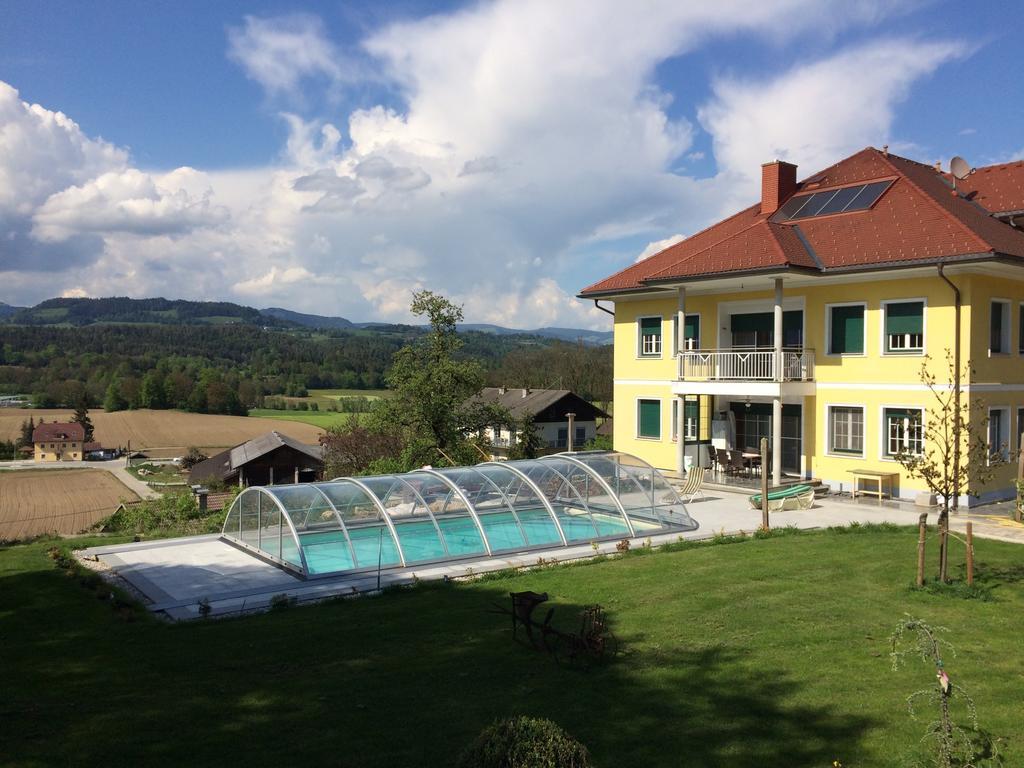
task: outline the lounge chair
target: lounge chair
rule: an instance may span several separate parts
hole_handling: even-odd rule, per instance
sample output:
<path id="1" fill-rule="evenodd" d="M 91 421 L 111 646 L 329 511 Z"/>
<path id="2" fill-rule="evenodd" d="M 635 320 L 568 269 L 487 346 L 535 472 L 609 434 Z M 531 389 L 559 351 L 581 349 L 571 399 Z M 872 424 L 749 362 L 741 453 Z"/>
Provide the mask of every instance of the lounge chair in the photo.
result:
<path id="1" fill-rule="evenodd" d="M 813 487 L 806 485 L 796 485 L 778 488 L 768 492 L 768 506 L 770 512 L 799 509 L 803 510 L 811 508 L 815 496 Z M 761 494 L 755 494 L 748 498 L 752 509 L 761 509 Z"/>
<path id="2" fill-rule="evenodd" d="M 684 484 L 680 491 L 680 496 L 683 501 L 687 501 L 687 495 L 692 502 L 699 494 L 701 498 L 705 498 L 702 487 L 705 469 L 702 467 L 694 467 L 689 470 L 686 476 Z"/>

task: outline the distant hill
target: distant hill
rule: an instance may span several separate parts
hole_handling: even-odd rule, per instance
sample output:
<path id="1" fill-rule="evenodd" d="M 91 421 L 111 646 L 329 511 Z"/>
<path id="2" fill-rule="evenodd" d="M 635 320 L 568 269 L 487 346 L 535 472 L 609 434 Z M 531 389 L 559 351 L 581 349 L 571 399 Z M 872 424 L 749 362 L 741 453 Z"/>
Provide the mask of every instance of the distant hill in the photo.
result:
<path id="1" fill-rule="evenodd" d="M 25 308 L 10 305 L 4 302 L 0 301 L 0 320 L 1 320 L 16 314 Z"/>
<path id="2" fill-rule="evenodd" d="M 0 302 L 0 321 L 20 325 L 80 327 L 97 324 L 223 325 L 240 324 L 262 327 L 295 328 L 360 331 L 371 333 L 405 333 L 421 329 L 426 326 L 411 326 L 377 322 L 355 322 L 343 317 L 308 314 L 277 307 L 259 309 L 228 302 L 212 302 L 157 298 L 147 299 L 134 299 L 126 297 L 104 298 L 58 298 L 46 300 L 31 308 L 14 307 Z M 459 325 L 460 331 L 485 333 L 506 336 L 532 336 L 575 343 L 579 340 L 588 345 L 605 345 L 612 343 L 612 332 L 570 328 L 546 327 L 531 330 L 513 329 L 491 324 L 467 324 Z"/>
<path id="3" fill-rule="evenodd" d="M 96 324 L 118 324 L 223 325 L 232 324 L 289 326 L 288 322 L 272 317 L 265 317 L 256 309 L 228 302 L 204 302 L 158 298 L 146 299 L 134 299 L 126 297 L 103 298 L 57 298 L 44 301 L 34 307 L 21 309 L 7 317 L 8 322 L 21 325 L 58 325 L 81 326 Z"/>
<path id="4" fill-rule="evenodd" d="M 287 321 L 299 325 L 312 328 L 349 329 L 358 326 L 354 322 L 342 317 L 330 316 L 323 316 L 301 313 L 277 307 L 272 307 L 259 310 L 261 315 Z"/>

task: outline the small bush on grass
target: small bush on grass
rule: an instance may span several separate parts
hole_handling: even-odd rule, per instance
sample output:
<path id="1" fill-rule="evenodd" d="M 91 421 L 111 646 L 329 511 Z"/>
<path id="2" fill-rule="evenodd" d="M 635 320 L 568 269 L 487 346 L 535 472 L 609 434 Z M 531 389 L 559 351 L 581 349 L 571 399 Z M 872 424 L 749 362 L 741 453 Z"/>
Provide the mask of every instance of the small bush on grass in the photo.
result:
<path id="1" fill-rule="evenodd" d="M 942 597 L 950 597 L 962 599 L 978 600 L 984 602 L 988 602 L 994 599 L 990 588 L 977 585 L 969 585 L 961 581 L 943 582 L 936 580 L 930 580 L 925 582 L 923 586 L 919 587 L 914 584 L 910 585 L 912 590 Z"/>
<path id="2" fill-rule="evenodd" d="M 497 721 L 485 729 L 460 757 L 456 768 L 590 768 L 592 764 L 586 747 L 569 735 L 553 722 L 546 719 L 520 716 Z"/>
<path id="3" fill-rule="evenodd" d="M 103 522 L 102 530 L 121 533 L 159 535 L 192 535 L 217 532 L 221 527 L 225 515 L 223 511 L 211 512 L 204 516 L 200 514 L 197 502 L 192 494 L 188 492 L 166 494 L 159 498 L 144 501 L 138 504 L 125 505 Z"/>

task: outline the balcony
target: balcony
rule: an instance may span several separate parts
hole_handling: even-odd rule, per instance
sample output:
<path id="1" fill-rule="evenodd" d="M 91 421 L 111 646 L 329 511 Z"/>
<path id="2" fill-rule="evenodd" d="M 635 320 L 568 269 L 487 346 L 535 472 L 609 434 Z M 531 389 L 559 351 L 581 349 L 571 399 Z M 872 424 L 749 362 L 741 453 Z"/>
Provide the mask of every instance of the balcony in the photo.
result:
<path id="1" fill-rule="evenodd" d="M 679 379 L 683 381 L 731 382 L 814 382 L 815 353 L 810 349 L 783 350 L 780 354 L 770 349 L 740 348 L 714 350 L 688 350 L 679 355 Z"/>

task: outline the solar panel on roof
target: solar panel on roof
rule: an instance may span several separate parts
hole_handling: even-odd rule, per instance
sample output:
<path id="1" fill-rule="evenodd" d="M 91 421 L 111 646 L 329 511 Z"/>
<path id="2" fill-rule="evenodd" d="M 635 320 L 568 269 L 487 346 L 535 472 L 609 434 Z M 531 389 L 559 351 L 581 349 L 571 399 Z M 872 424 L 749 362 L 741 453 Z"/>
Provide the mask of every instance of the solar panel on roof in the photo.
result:
<path id="1" fill-rule="evenodd" d="M 864 210 L 871 207 L 892 182 L 889 180 L 796 196 L 787 201 L 772 218 L 775 222 L 808 218 L 837 213 Z"/>

